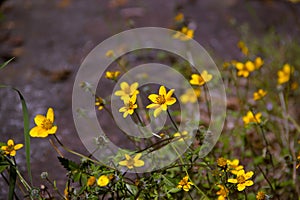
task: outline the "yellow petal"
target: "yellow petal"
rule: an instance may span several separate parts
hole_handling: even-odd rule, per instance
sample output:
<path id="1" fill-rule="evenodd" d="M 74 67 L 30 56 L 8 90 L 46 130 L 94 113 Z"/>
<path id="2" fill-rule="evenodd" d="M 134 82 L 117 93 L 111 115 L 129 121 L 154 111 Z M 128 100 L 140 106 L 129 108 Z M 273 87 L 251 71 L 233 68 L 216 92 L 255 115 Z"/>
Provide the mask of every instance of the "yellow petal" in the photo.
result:
<path id="1" fill-rule="evenodd" d="M 14 145 L 14 141 L 11 139 L 9 139 L 7 143 L 8 146 L 13 146 Z"/>
<path id="2" fill-rule="evenodd" d="M 129 89 L 129 87 L 128 83 L 124 82 L 123 81 L 120 85 L 120 87 L 122 90 L 126 90 L 128 87 Z"/>
<path id="3" fill-rule="evenodd" d="M 10 156 L 15 156 L 16 155 L 16 151 L 14 150 L 13 149 L 10 153 Z"/>
<path id="4" fill-rule="evenodd" d="M 250 171 L 245 174 L 245 178 L 248 179 L 252 177 L 254 173 L 255 172 Z"/>
<path id="5" fill-rule="evenodd" d="M 55 134 L 57 130 L 57 126 L 53 126 L 50 130 L 47 131 L 48 134 Z"/>
<path id="6" fill-rule="evenodd" d="M 119 112 L 126 112 L 127 111 L 127 107 L 121 107 L 119 110 Z"/>
<path id="7" fill-rule="evenodd" d="M 135 168 L 136 167 L 140 167 L 144 166 L 144 161 L 140 160 L 136 160 L 134 163 Z"/>
<path id="8" fill-rule="evenodd" d="M 227 181 L 230 183 L 237 183 L 238 182 L 237 179 L 228 179 Z"/>
<path id="9" fill-rule="evenodd" d="M 238 191 L 243 191 L 244 190 L 246 186 L 243 184 L 238 184 L 237 187 Z"/>
<path id="10" fill-rule="evenodd" d="M 130 160 L 132 158 L 127 154 L 125 154 L 125 156 L 126 160 Z"/>
<path id="11" fill-rule="evenodd" d="M 159 91 L 159 95 L 167 96 L 166 95 L 166 88 L 164 86 L 160 86 Z"/>
<path id="12" fill-rule="evenodd" d="M 168 92 L 166 96 L 166 99 L 172 98 L 171 97 L 173 94 L 175 90 L 176 89 L 172 89 L 169 91 Z"/>
<path id="13" fill-rule="evenodd" d="M 151 109 L 152 109 L 160 107 L 160 105 L 158 104 L 153 104 L 155 103 L 151 104 L 150 104 L 145 107 Z"/>
<path id="14" fill-rule="evenodd" d="M 137 156 L 134 157 L 134 160 L 139 160 L 141 158 L 142 154 L 143 153 L 139 153 L 135 155 Z"/>
<path id="15" fill-rule="evenodd" d="M 151 94 L 148 96 L 148 100 L 149 99 L 153 102 L 155 103 L 157 98 L 160 96 L 156 94 Z"/>
<path id="16" fill-rule="evenodd" d="M 133 82 L 135 83 L 131 84 L 130 89 L 130 91 L 134 91 L 137 90 L 139 84 L 137 82 Z"/>
<path id="17" fill-rule="evenodd" d="M 39 126 L 41 125 L 46 118 L 45 116 L 41 115 L 36 115 L 36 117 L 34 119 L 36 125 Z"/>
<path id="18" fill-rule="evenodd" d="M 120 160 L 119 165 L 123 166 L 127 166 L 128 163 L 127 160 L 123 160 L 125 161 L 121 161 Z"/>
<path id="19" fill-rule="evenodd" d="M 8 146 L 1 146 L 1 150 L 6 151 L 8 148 Z"/>
<path id="20" fill-rule="evenodd" d="M 126 118 L 128 116 L 129 112 L 124 112 L 123 114 L 123 118 Z"/>
<path id="21" fill-rule="evenodd" d="M 166 104 L 169 105 L 174 105 L 172 104 L 176 103 L 176 98 L 172 97 L 168 99 L 167 98 Z"/>
<path id="22" fill-rule="evenodd" d="M 161 113 L 162 109 L 162 107 L 158 107 L 158 108 L 154 110 L 154 116 L 155 118 Z"/>
<path id="23" fill-rule="evenodd" d="M 255 183 L 252 182 L 254 181 L 248 180 L 244 183 L 246 187 L 247 186 L 251 186 Z"/>
<path id="24" fill-rule="evenodd" d="M 23 144 L 18 144 L 14 146 L 14 150 L 18 150 L 22 148 L 23 146 Z"/>
<path id="25" fill-rule="evenodd" d="M 54 122 L 54 112 L 52 108 L 49 108 L 47 112 L 47 116 L 46 114 L 47 119 L 48 119 L 52 122 Z"/>

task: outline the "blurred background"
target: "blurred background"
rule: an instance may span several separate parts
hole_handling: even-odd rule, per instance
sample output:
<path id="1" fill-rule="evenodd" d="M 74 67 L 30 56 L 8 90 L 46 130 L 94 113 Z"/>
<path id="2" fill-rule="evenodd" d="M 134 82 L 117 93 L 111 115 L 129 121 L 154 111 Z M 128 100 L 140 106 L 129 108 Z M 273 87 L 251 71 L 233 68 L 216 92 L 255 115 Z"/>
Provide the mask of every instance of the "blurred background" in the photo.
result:
<path id="1" fill-rule="evenodd" d="M 268 44 L 273 50 L 275 45 L 283 46 L 283 52 L 292 47 L 292 55 L 286 54 L 288 58 L 300 53 L 299 39 L 300 33 L 300 4 L 295 0 L 221 0 L 184 0 L 180 1 L 140 0 L 51 0 L 1 0 L 0 19 L 0 58 L 1 64 L 12 57 L 16 57 L 7 67 L 0 71 L 0 84 L 12 85 L 22 92 L 27 102 L 30 115 L 31 127 L 33 127 L 33 119 L 36 114 L 46 114 L 48 107 L 53 107 L 55 111 L 56 123 L 59 129 L 57 135 L 65 145 L 77 151 L 88 154 L 79 139 L 75 129 L 72 115 L 71 100 L 73 84 L 77 71 L 86 55 L 98 44 L 107 38 L 122 31 L 136 27 L 146 27 L 153 26 L 157 27 L 174 28 L 174 17 L 181 11 L 186 18 L 189 26 L 195 29 L 194 39 L 205 47 L 221 70 L 223 61 L 242 57 L 237 45 L 238 41 L 242 39 L 255 44 L 263 42 L 261 45 L 268 49 Z M 63 188 L 66 180 L 65 170 L 59 164 L 56 151 L 49 143 L 49 139 L 31 138 L 32 150 L 31 154 L 34 183 L 38 188 L 44 182 L 39 175 L 46 170 L 51 180 L 56 180 L 59 188 Z M 7 89 L 0 89 L 0 140 L 4 142 L 13 137 L 16 143 L 24 143 L 22 114 L 21 107 L 17 94 Z M 18 163 L 25 163 L 20 168 L 26 175 L 25 154 L 19 153 L 16 158 Z M 0 200 L 5 197 L 7 187 L 4 181 L 0 177 Z M 292 62 L 300 65 L 299 59 Z"/>

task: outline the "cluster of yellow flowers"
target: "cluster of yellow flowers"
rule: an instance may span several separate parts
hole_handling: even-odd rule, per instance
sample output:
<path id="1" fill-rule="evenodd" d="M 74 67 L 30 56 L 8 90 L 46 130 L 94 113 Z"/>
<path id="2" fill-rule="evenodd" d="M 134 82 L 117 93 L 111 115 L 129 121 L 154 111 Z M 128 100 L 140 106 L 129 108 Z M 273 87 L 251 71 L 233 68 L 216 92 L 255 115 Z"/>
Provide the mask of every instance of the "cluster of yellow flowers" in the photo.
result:
<path id="1" fill-rule="evenodd" d="M 261 68 L 261 67 L 264 63 L 264 62 L 261 57 L 257 57 L 254 61 L 254 62 L 249 60 L 244 63 L 240 62 L 236 62 L 235 65 L 236 69 L 238 70 L 237 74 L 238 76 L 242 76 L 246 78 L 250 75 L 250 73 L 257 69 Z"/>
<path id="2" fill-rule="evenodd" d="M 232 178 L 228 178 L 226 182 L 236 184 L 237 189 L 238 191 L 242 191 L 247 187 L 251 186 L 254 184 L 252 180 L 248 180 L 254 175 L 254 171 L 245 172 L 244 167 L 245 166 L 239 165 L 239 161 L 238 159 L 230 160 L 221 157 L 217 159 L 217 163 L 218 167 L 220 167 L 222 171 L 230 172 L 234 177 Z M 219 184 L 218 187 L 221 189 L 215 194 L 219 195 L 218 199 L 224 199 L 228 196 L 229 192 L 228 188 L 224 185 Z"/>

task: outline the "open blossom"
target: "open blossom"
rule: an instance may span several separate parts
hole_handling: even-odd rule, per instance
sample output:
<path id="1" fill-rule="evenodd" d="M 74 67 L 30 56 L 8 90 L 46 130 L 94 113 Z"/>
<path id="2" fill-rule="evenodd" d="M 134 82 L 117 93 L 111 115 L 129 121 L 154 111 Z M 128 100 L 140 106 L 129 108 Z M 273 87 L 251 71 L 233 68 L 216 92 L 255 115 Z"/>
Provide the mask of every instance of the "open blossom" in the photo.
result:
<path id="1" fill-rule="evenodd" d="M 97 181 L 97 185 L 101 187 L 103 187 L 107 186 L 110 181 L 109 177 L 105 175 L 101 175 L 98 179 Z"/>
<path id="2" fill-rule="evenodd" d="M 123 112 L 123 117 L 125 118 L 129 115 L 127 114 L 131 115 L 133 114 L 135 109 L 138 107 L 136 103 L 137 95 L 133 95 L 130 99 L 125 99 L 124 102 L 124 106 L 119 109 L 119 112 Z"/>
<path id="3" fill-rule="evenodd" d="M 4 153 L 11 156 L 15 156 L 16 155 L 16 151 L 22 148 L 23 146 L 23 144 L 14 144 L 14 141 L 11 139 L 10 138 L 7 142 L 7 145 L 5 146 L 1 146 L 1 150 L 5 152 Z"/>
<path id="4" fill-rule="evenodd" d="M 245 56 L 248 56 L 249 54 L 249 49 L 248 48 L 243 41 L 239 41 L 237 44 L 238 47 Z"/>
<path id="5" fill-rule="evenodd" d="M 128 100 L 133 96 L 139 94 L 139 91 L 137 89 L 139 85 L 137 82 L 134 82 L 134 83 L 130 85 L 126 82 L 122 82 L 120 85 L 121 90 L 116 91 L 115 94 L 116 96 L 120 96 L 120 97 L 124 102 L 124 100 Z"/>
<path id="6" fill-rule="evenodd" d="M 237 70 L 238 70 L 237 74 L 238 76 L 242 76 L 246 78 L 250 75 L 251 72 L 255 70 L 255 66 L 253 62 L 249 61 L 248 61 L 245 63 L 237 62 L 236 65 L 235 64 Z"/>
<path id="7" fill-rule="evenodd" d="M 192 88 L 188 89 L 185 93 L 180 96 L 180 99 L 183 104 L 187 104 L 188 102 L 193 103 L 197 102 L 198 98 L 199 98 L 201 93 L 200 90 L 201 89 L 195 89 Z"/>
<path id="8" fill-rule="evenodd" d="M 120 71 L 106 71 L 105 77 L 108 79 L 115 80 L 116 80 L 121 73 Z"/>
<path id="9" fill-rule="evenodd" d="M 193 183 L 189 181 L 189 177 L 187 176 L 185 176 L 178 184 L 177 188 L 183 189 L 183 190 L 187 192 L 188 191 L 189 191 L 191 187 L 193 184 Z"/>
<path id="10" fill-rule="evenodd" d="M 183 41 L 191 40 L 194 36 L 194 30 L 190 29 L 187 27 L 183 27 L 180 32 L 178 32 L 172 37 L 178 39 L 179 39 Z"/>
<path id="11" fill-rule="evenodd" d="M 90 176 L 87 181 L 87 186 L 91 186 L 94 185 L 95 181 L 96 183 L 96 178 L 94 176 Z"/>
<path id="12" fill-rule="evenodd" d="M 268 93 L 262 89 L 257 90 L 259 91 L 253 93 L 253 99 L 256 101 L 261 99 Z"/>
<path id="13" fill-rule="evenodd" d="M 189 136 L 187 131 L 183 131 L 181 132 L 177 132 L 172 136 L 175 136 L 173 137 L 177 139 L 179 140 L 178 141 L 182 142 L 187 139 L 188 139 Z M 181 138 L 179 139 L 177 138 Z"/>
<path id="14" fill-rule="evenodd" d="M 200 75 L 198 74 L 192 74 L 190 82 L 190 84 L 195 85 L 201 86 L 210 81 L 212 78 L 213 77 L 211 73 L 210 75 L 205 69 Z"/>
<path id="15" fill-rule="evenodd" d="M 282 69 L 277 72 L 278 78 L 278 84 L 282 84 L 288 82 L 290 79 L 291 74 L 293 73 L 293 69 L 289 64 L 285 64 Z"/>
<path id="16" fill-rule="evenodd" d="M 43 138 L 48 136 L 48 134 L 55 134 L 57 130 L 57 126 L 54 125 L 54 112 L 52 108 L 49 108 L 47 112 L 46 116 L 40 115 L 36 115 L 36 117 L 34 119 L 36 126 L 30 130 L 30 133 L 29 133 L 31 137 L 41 137 Z"/>
<path id="17" fill-rule="evenodd" d="M 264 62 L 261 57 L 257 57 L 254 62 L 255 66 L 255 70 L 256 69 L 262 68 L 261 67 L 264 63 Z"/>
<path id="18" fill-rule="evenodd" d="M 267 196 L 265 192 L 261 191 L 259 191 L 256 195 L 256 200 L 266 200 L 267 198 Z"/>
<path id="19" fill-rule="evenodd" d="M 236 175 L 238 172 L 244 168 L 242 165 L 239 165 L 239 160 L 237 159 L 233 159 L 235 160 L 227 160 L 228 169 L 231 173 Z"/>
<path id="20" fill-rule="evenodd" d="M 218 187 L 221 189 L 215 193 L 218 195 L 218 200 L 225 200 L 228 194 L 229 194 L 229 190 L 224 186 L 219 184 Z"/>
<path id="21" fill-rule="evenodd" d="M 167 94 L 166 89 L 164 86 L 160 86 L 159 93 L 160 94 L 151 94 L 147 97 L 152 101 L 152 104 L 150 104 L 145 108 L 155 109 L 154 112 L 154 117 L 157 117 L 162 111 L 166 111 L 168 107 L 168 106 L 172 105 L 176 102 L 176 98 L 172 97 L 173 93 L 174 93 L 174 89 L 169 90 Z"/>
<path id="22" fill-rule="evenodd" d="M 96 97 L 95 100 L 95 106 L 99 109 L 97 110 L 102 110 L 103 109 L 105 104 L 104 105 L 104 100 L 100 97 Z"/>
<path id="23" fill-rule="evenodd" d="M 135 155 L 134 158 L 133 158 L 127 154 L 125 154 L 125 158 L 127 158 L 123 161 L 121 161 L 120 160 L 119 165 L 124 166 L 125 166 L 129 169 L 133 169 L 135 167 L 140 167 L 144 166 L 144 161 L 140 159 L 142 155 L 143 154 L 139 153 Z"/>
<path id="24" fill-rule="evenodd" d="M 246 173 L 245 172 L 244 170 L 240 170 L 236 175 L 236 178 L 233 179 L 233 178 L 228 179 L 229 184 L 230 183 L 234 183 L 238 185 L 237 186 L 238 191 L 242 191 L 247 187 L 252 186 L 254 184 L 252 180 L 247 180 L 250 179 L 253 175 L 254 173 L 251 171 L 250 171 Z"/>
<path id="25" fill-rule="evenodd" d="M 249 111 L 248 111 L 246 116 L 243 117 L 244 124 L 246 125 L 252 122 L 255 123 L 260 123 L 261 121 L 261 117 L 262 115 L 259 111 L 258 113 L 254 115 L 253 112 Z"/>

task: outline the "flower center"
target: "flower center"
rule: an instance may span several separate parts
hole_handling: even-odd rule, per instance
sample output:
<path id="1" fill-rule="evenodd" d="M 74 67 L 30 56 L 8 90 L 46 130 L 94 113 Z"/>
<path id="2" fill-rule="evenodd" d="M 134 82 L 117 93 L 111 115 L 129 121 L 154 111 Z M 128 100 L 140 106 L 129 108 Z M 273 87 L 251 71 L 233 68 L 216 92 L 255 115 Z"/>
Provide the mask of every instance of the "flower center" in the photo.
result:
<path id="1" fill-rule="evenodd" d="M 50 129 L 53 127 L 53 123 L 48 119 L 45 119 L 42 123 L 41 125 L 43 129 L 49 130 Z"/>
<path id="2" fill-rule="evenodd" d="M 128 161 L 127 159 L 127 165 L 128 167 L 132 166 L 133 168 L 134 164 L 134 161 L 131 157 Z"/>
<path id="3" fill-rule="evenodd" d="M 129 109 L 133 109 L 135 104 L 133 104 L 130 100 L 128 106 Z"/>
<path id="4" fill-rule="evenodd" d="M 12 152 L 14 149 L 14 145 L 8 145 L 7 148 L 7 152 Z"/>
<path id="5" fill-rule="evenodd" d="M 165 95 L 159 95 L 156 99 L 156 103 L 161 105 L 165 104 L 166 100 L 164 96 Z"/>
<path id="6" fill-rule="evenodd" d="M 241 184 L 245 183 L 246 180 L 244 176 L 242 175 L 240 176 L 238 176 L 237 179 L 238 183 Z"/>

